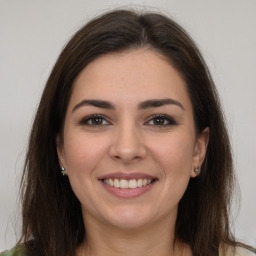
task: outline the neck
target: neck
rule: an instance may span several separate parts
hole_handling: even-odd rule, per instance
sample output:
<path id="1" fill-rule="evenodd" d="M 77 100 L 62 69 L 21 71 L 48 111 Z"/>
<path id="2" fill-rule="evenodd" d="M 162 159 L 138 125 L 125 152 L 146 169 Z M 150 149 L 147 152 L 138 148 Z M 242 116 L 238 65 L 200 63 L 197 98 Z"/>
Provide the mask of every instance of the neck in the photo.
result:
<path id="1" fill-rule="evenodd" d="M 101 223 L 99 224 L 97 221 L 87 218 L 86 225 L 86 240 L 83 245 L 79 247 L 77 255 L 80 256 L 118 256 L 122 255 L 137 256 L 145 255 L 149 256 L 153 256 L 157 255 L 166 256 L 180 255 L 178 251 L 182 250 L 180 244 L 174 242 L 174 238 L 175 218 L 171 218 L 167 221 L 159 222 L 155 224 L 148 225 L 135 229 L 122 229 Z"/>

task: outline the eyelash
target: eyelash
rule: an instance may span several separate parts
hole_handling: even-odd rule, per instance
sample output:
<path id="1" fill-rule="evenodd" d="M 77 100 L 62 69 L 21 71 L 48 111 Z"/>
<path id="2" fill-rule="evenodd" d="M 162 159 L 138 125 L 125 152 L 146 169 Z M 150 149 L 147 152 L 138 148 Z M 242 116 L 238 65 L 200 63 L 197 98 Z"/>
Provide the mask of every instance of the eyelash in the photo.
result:
<path id="1" fill-rule="evenodd" d="M 163 114 L 157 114 L 150 117 L 150 119 L 144 124 L 150 125 L 148 126 L 153 126 L 162 127 L 175 126 L 179 124 L 175 121 L 175 119 L 167 115 Z M 155 124 L 157 123 L 149 124 L 149 123 L 153 121 L 154 123 L 154 121 L 158 121 L 160 120 L 165 122 L 162 124 Z"/>
<path id="2" fill-rule="evenodd" d="M 158 114 L 151 116 L 149 120 L 143 124 L 150 126 L 165 127 L 178 125 L 178 124 L 175 120 L 175 119 L 167 115 L 163 114 Z M 111 125 L 111 124 L 106 118 L 104 115 L 96 114 L 94 114 L 83 119 L 78 123 L 81 125 L 85 125 L 93 127 L 99 127 L 104 126 Z M 94 123 L 92 122 L 98 122 L 98 121 L 102 122 L 100 124 Z M 154 122 L 159 122 L 159 121 L 163 123 L 157 124 Z M 153 124 L 150 124 L 150 122 L 153 122 Z"/>
<path id="3" fill-rule="evenodd" d="M 94 126 L 98 127 L 101 126 L 110 125 L 110 122 L 107 121 L 105 116 L 97 114 L 95 114 L 90 116 L 89 116 L 83 119 L 78 123 L 81 125 Z M 99 119 L 103 121 L 103 122 L 107 122 L 107 124 L 95 124 L 91 123 L 93 122 L 93 119 L 95 122 L 98 118 L 99 121 Z M 88 122 L 92 122 L 90 123 Z"/>

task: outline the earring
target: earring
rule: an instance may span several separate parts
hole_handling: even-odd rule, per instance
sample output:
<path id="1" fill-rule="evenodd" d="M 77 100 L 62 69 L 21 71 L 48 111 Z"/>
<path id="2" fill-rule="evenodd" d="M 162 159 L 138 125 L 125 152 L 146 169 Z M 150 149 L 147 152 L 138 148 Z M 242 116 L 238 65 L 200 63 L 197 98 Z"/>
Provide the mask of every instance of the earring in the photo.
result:
<path id="1" fill-rule="evenodd" d="M 61 172 L 63 176 L 67 175 L 67 172 L 64 167 L 61 167 Z"/>
<path id="2" fill-rule="evenodd" d="M 201 171 L 199 167 L 198 167 L 194 169 L 194 172 L 198 175 L 199 175 Z"/>

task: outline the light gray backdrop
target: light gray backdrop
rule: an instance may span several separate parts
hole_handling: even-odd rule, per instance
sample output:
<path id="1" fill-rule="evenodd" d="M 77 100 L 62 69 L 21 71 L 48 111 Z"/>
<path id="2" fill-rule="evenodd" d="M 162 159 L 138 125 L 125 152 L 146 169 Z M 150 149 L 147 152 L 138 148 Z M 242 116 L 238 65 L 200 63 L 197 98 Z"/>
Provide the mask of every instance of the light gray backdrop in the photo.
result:
<path id="1" fill-rule="evenodd" d="M 227 118 L 233 146 L 235 163 L 242 194 L 240 211 L 233 211 L 236 218 L 234 224 L 237 237 L 252 245 L 256 246 L 256 138 L 255 134 L 256 122 L 256 105 L 255 101 L 256 93 L 256 1 L 252 0 L 160 0 L 130 0 L 57 0 L 53 1 L 41 0 L 0 0 L 0 126 L 0 250 L 12 247 L 16 240 L 15 229 L 18 233 L 20 225 L 17 198 L 18 185 L 25 153 L 27 140 L 33 117 L 44 85 L 51 69 L 62 47 L 68 39 L 84 22 L 98 14 L 114 7 L 129 6 L 149 6 L 154 10 L 158 9 L 173 17 L 187 29 L 200 47 L 212 73 L 220 93 Z"/>

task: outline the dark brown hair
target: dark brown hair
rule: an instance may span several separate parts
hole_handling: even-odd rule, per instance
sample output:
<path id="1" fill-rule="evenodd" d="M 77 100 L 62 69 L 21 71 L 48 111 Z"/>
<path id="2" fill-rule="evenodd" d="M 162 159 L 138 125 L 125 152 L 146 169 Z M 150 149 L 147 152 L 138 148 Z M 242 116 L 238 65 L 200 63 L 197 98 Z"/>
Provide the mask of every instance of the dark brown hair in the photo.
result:
<path id="1" fill-rule="evenodd" d="M 162 15 L 154 13 L 145 13 L 139 14 L 133 11 L 117 10 L 105 14 L 91 21 L 77 32 L 71 39 L 61 53 L 50 75 L 45 88 L 36 114 L 31 133 L 22 181 L 23 225 L 21 242 L 25 242 L 29 255 L 48 256 L 73 256 L 77 247 L 86 237 L 86 232 L 84 228 L 80 204 L 73 192 L 67 178 L 61 175 L 56 149 L 56 136 L 61 134 L 68 104 L 72 91 L 73 82 L 78 75 L 91 61 L 104 54 L 145 47 L 149 47 L 165 56 L 180 73 L 186 82 L 188 92 L 193 106 L 195 125 L 198 134 L 208 126 L 210 130 L 209 144 L 206 157 L 201 169 L 201 175 L 195 179 L 191 179 L 184 195 L 179 204 L 178 214 L 175 232 L 176 238 L 190 245 L 194 256 L 216 256 L 220 246 L 225 244 L 237 245 L 230 233 L 229 216 L 229 210 L 234 182 L 234 178 L 230 145 L 216 89 L 205 63 L 195 44 L 188 35 L 177 23 Z"/>

